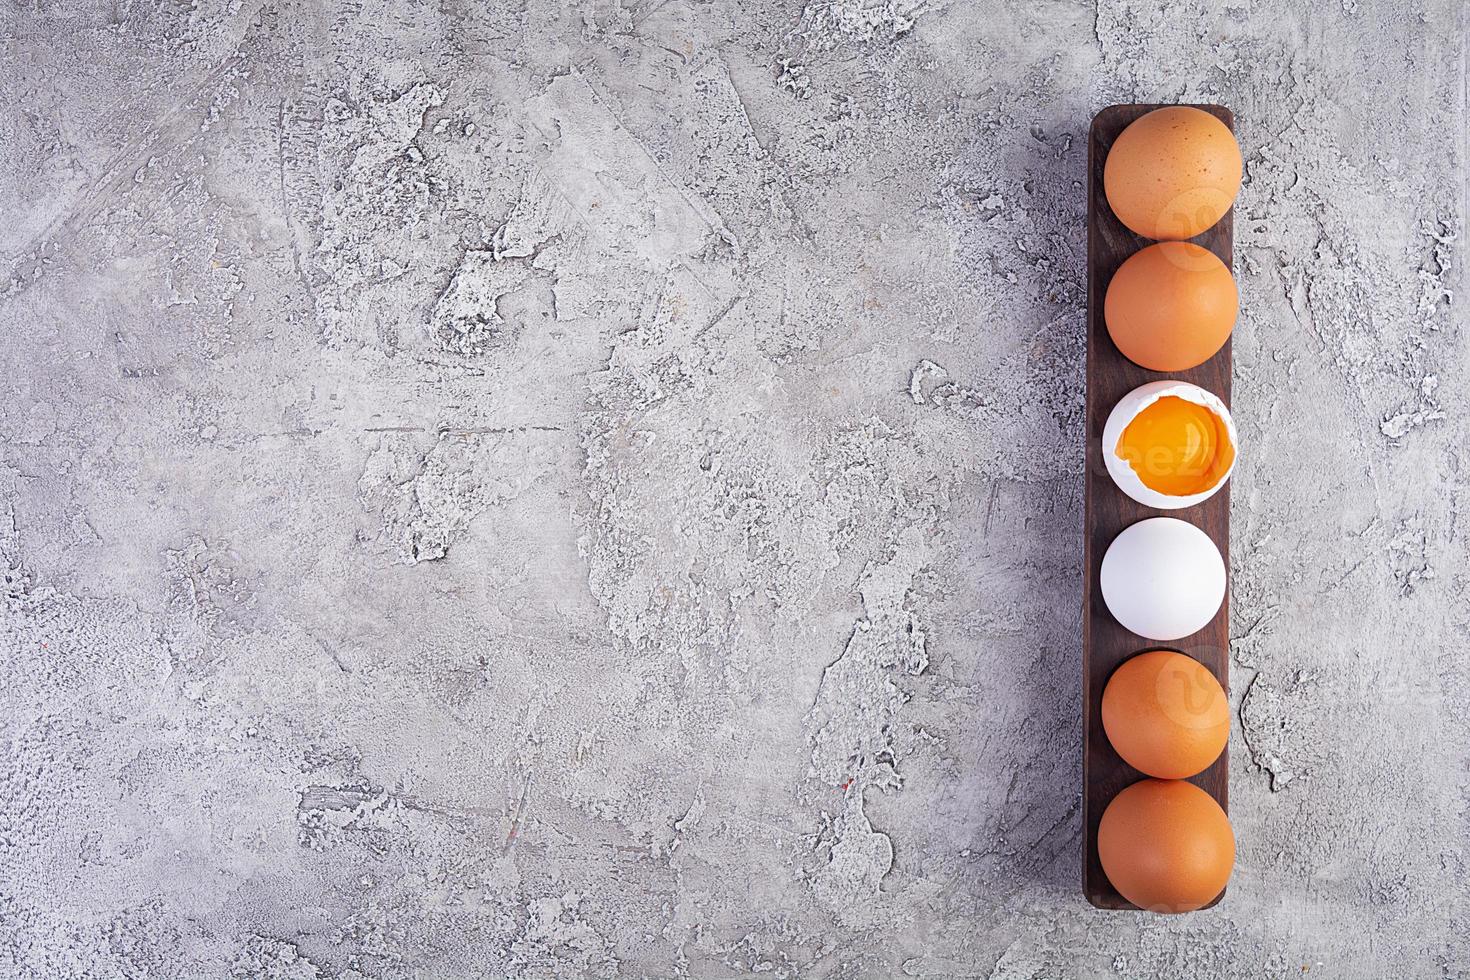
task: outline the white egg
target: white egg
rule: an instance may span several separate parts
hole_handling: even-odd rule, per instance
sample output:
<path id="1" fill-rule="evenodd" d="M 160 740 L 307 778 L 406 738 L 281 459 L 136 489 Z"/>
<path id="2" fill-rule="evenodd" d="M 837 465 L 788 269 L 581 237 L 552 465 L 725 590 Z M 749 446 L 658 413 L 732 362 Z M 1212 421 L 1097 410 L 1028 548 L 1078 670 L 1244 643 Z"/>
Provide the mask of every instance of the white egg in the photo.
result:
<path id="1" fill-rule="evenodd" d="M 1228 481 L 1238 455 L 1238 437 L 1228 409 L 1218 397 L 1203 388 L 1186 382 L 1164 380 L 1149 383 L 1136 388 L 1120 399 L 1109 415 L 1104 427 L 1102 449 L 1105 465 L 1115 484 L 1128 496 L 1139 503 L 1158 509 L 1181 509 L 1200 503 L 1214 495 Z M 1119 444 L 1128 426 L 1143 410 L 1168 395 L 1205 407 L 1222 423 L 1233 454 L 1229 464 L 1212 484 L 1200 492 L 1183 495 L 1165 494 L 1144 484 L 1132 461 L 1119 454 Z"/>
<path id="2" fill-rule="evenodd" d="M 1133 524 L 1120 533 L 1109 546 L 1101 564 L 1100 583 L 1105 603 L 1116 620 L 1127 629 L 1149 639 L 1163 641 L 1179 639 L 1199 631 L 1212 620 L 1223 603 L 1226 591 L 1226 569 L 1218 548 L 1203 530 L 1177 518 L 1155 517 Z"/>

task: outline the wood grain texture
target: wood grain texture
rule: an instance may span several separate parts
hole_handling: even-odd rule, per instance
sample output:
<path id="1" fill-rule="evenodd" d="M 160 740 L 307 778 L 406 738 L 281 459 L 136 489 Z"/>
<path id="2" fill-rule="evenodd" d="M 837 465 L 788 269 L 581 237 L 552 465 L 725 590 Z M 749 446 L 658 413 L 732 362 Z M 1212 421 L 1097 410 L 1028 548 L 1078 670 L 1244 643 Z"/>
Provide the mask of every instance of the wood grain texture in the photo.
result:
<path id="1" fill-rule="evenodd" d="M 1097 857 L 1097 830 L 1106 806 L 1121 789 L 1144 777 L 1115 754 L 1101 725 L 1100 707 L 1104 686 L 1116 667 L 1134 654 L 1151 649 L 1173 649 L 1192 655 L 1211 670 L 1228 692 L 1228 596 L 1214 619 L 1200 632 L 1173 643 L 1156 643 L 1125 630 L 1110 614 L 1101 595 L 1099 572 L 1105 550 L 1120 531 L 1142 519 L 1169 515 L 1193 523 L 1211 536 L 1229 567 L 1229 485 L 1204 503 L 1183 510 L 1161 511 L 1135 502 L 1118 489 L 1106 471 L 1102 454 L 1102 433 L 1109 413 L 1120 398 L 1139 385 L 1167 378 L 1188 381 L 1216 394 L 1229 406 L 1231 398 L 1232 355 L 1230 341 L 1206 363 L 1188 371 L 1169 373 L 1152 372 L 1127 360 L 1113 344 L 1103 320 L 1103 302 L 1107 286 L 1122 261 L 1152 242 L 1131 232 L 1113 215 L 1104 195 L 1103 168 L 1111 144 L 1128 124 L 1159 105 L 1114 105 L 1101 110 L 1093 119 L 1089 138 L 1087 426 L 1084 544 L 1086 570 L 1083 615 L 1084 833 L 1083 890 L 1090 903 L 1104 909 L 1135 909 L 1110 884 Z M 1233 208 L 1213 228 L 1190 240 L 1211 250 L 1230 268 L 1233 260 Z M 1209 793 L 1228 811 L 1228 748 L 1214 764 L 1191 780 Z M 1233 130 L 1233 114 L 1222 106 L 1199 105 Z"/>

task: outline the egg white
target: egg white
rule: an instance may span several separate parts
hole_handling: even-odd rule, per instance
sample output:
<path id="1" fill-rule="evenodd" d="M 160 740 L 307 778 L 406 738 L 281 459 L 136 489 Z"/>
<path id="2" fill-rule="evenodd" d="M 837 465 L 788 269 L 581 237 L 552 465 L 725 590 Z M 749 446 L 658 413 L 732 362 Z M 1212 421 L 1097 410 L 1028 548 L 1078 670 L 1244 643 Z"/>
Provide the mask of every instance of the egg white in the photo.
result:
<path id="1" fill-rule="evenodd" d="M 1102 451 L 1106 468 L 1118 488 L 1138 503 L 1158 509 L 1170 510 L 1188 508 L 1209 499 L 1228 481 L 1240 453 L 1238 437 L 1229 410 L 1219 398 L 1197 385 L 1175 380 L 1163 380 L 1146 384 L 1132 390 L 1121 399 L 1110 413 L 1105 424 L 1102 441 Z M 1145 408 L 1166 395 L 1204 406 L 1222 420 L 1228 438 L 1236 454 L 1230 466 L 1215 484 L 1205 491 L 1191 495 L 1179 496 L 1163 494 L 1145 485 L 1130 463 L 1117 454 L 1117 446 L 1128 424 Z"/>

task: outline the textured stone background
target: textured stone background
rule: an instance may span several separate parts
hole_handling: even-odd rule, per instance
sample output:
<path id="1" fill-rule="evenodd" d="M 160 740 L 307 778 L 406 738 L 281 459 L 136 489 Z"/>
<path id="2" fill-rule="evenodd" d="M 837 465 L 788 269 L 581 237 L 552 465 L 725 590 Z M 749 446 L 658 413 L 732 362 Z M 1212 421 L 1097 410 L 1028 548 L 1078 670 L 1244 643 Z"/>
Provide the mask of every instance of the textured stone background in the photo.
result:
<path id="1" fill-rule="evenodd" d="M 5 574 L 0 780 L 0 974 L 24 978 L 897 977 L 1463 977 L 1470 975 L 1467 364 L 1461 247 L 1466 211 L 1466 16 L 1460 3 L 1167 3 L 635 0 L 575 4 L 386 0 L 9 3 L 0 8 L 0 392 L 0 568 Z M 1233 483 L 1233 814 L 1241 852 L 1229 898 L 1213 911 L 1170 919 L 1093 912 L 1079 896 L 1079 645 L 1085 129 L 1092 111 L 1114 101 L 1220 101 L 1236 109 L 1248 173 L 1237 211 L 1236 413 L 1245 449 Z"/>

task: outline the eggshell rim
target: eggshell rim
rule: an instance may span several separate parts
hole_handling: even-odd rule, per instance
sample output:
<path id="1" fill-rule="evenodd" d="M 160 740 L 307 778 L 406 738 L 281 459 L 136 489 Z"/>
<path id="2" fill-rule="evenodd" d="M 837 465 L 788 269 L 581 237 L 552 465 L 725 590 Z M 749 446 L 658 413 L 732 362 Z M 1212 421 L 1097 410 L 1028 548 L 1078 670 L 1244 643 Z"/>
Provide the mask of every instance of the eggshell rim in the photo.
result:
<path id="1" fill-rule="evenodd" d="M 1194 506 L 1207 500 L 1219 491 L 1229 479 L 1240 456 L 1240 443 L 1229 409 L 1217 396 L 1202 387 L 1186 381 L 1166 379 L 1147 383 L 1131 390 L 1119 399 L 1111 411 L 1105 424 L 1102 440 L 1102 452 L 1106 469 L 1116 486 L 1135 502 L 1160 510 L 1179 510 Z M 1217 482 L 1205 491 L 1187 496 L 1169 496 L 1145 485 L 1132 466 L 1113 451 L 1128 423 L 1151 404 L 1168 395 L 1172 395 L 1205 407 L 1223 421 L 1235 455 L 1226 471 Z M 1127 401 L 1140 393 L 1143 400 L 1126 420 L 1119 420 L 1119 411 Z"/>

